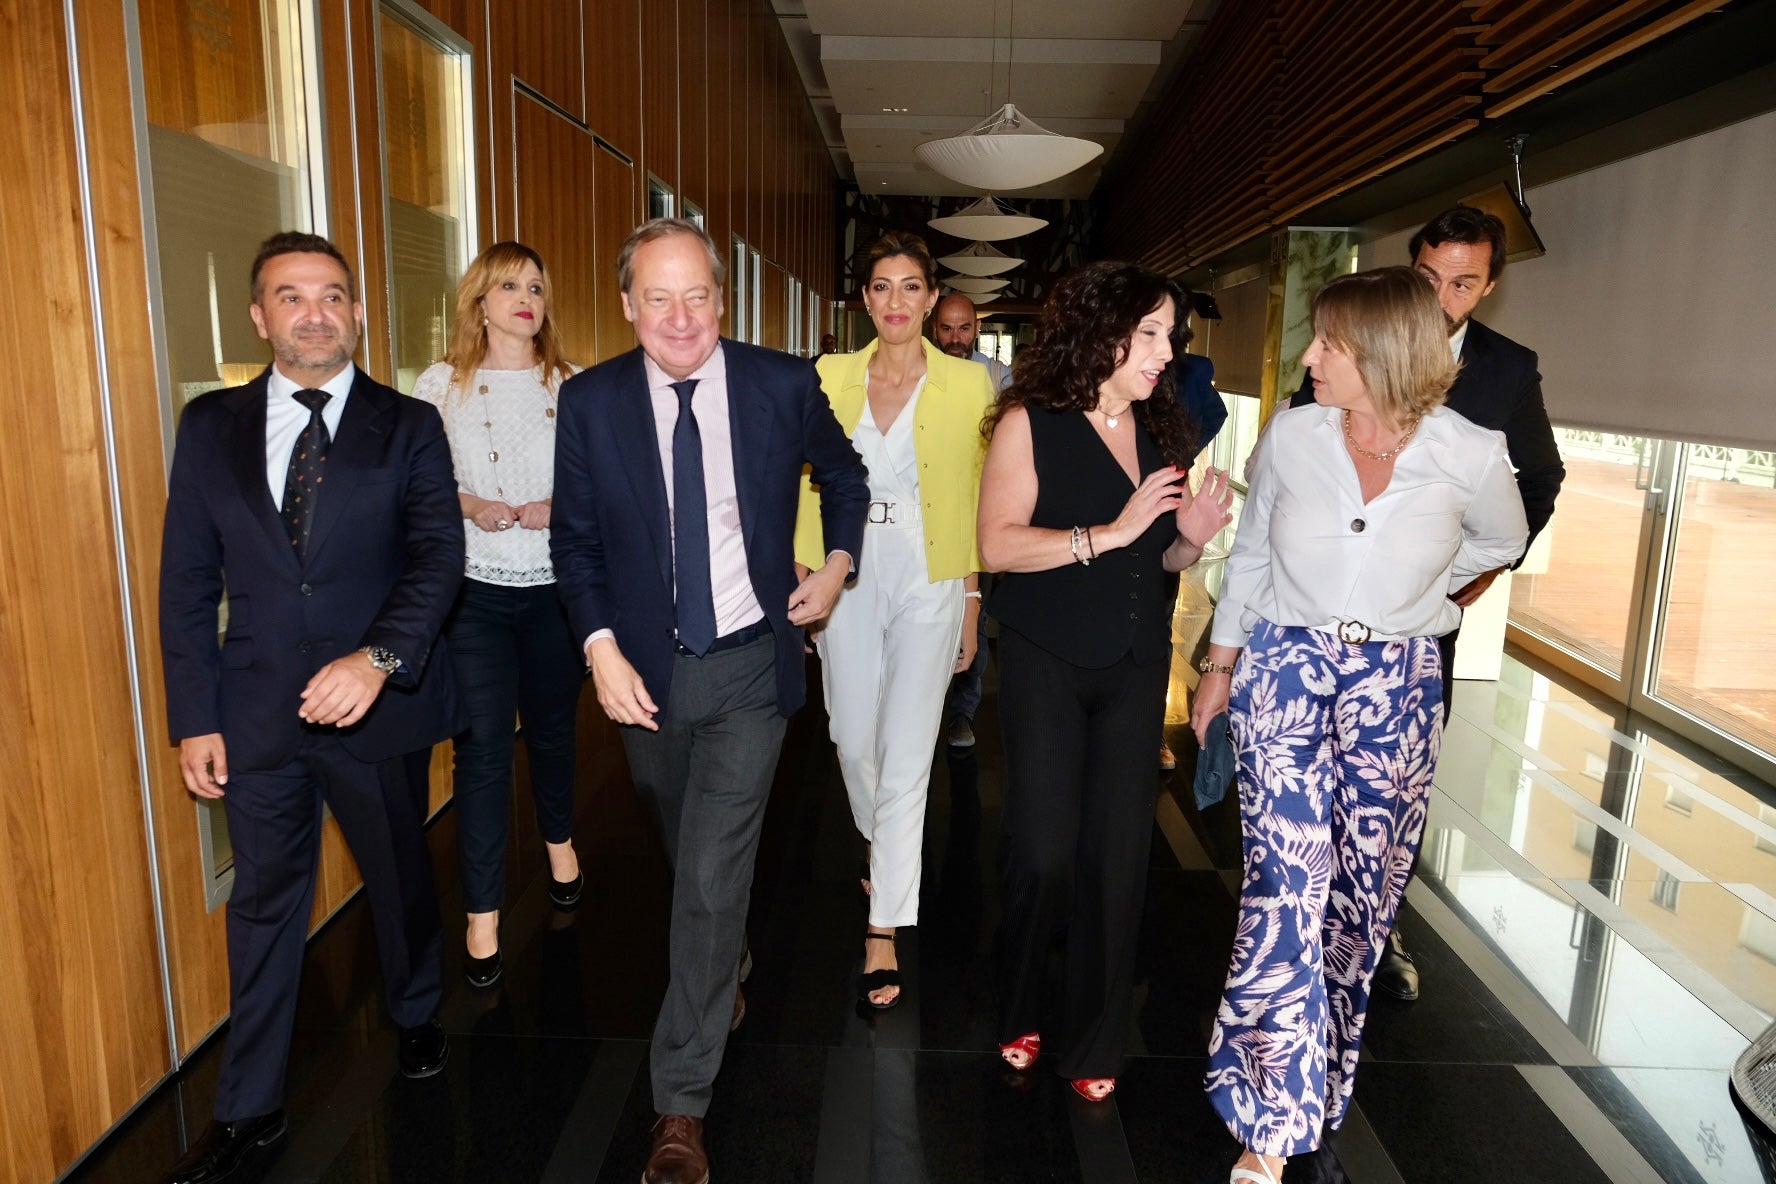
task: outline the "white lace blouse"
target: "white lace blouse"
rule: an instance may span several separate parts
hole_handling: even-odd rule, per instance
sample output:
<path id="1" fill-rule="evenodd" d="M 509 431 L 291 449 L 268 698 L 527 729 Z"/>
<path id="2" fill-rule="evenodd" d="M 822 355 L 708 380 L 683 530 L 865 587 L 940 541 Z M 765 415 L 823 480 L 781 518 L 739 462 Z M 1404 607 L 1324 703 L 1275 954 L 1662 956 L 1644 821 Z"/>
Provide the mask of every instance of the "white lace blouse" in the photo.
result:
<path id="1" fill-rule="evenodd" d="M 466 389 L 451 387 L 451 365 L 438 362 L 418 377 L 412 395 L 440 408 L 449 441 L 459 490 L 477 497 L 502 501 L 515 506 L 552 497 L 557 395 L 542 383 L 539 371 L 479 370 Z M 547 530 L 528 530 L 515 525 L 507 531 L 485 531 L 465 518 L 467 560 L 465 575 L 480 582 L 511 587 L 530 587 L 554 582 Z"/>

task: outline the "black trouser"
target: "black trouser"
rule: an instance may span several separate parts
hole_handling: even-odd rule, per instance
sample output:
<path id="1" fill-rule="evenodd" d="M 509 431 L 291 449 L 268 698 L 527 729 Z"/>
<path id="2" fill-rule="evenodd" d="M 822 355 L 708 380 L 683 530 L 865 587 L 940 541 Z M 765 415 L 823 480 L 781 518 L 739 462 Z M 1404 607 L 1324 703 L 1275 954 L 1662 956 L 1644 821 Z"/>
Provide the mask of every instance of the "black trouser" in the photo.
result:
<path id="1" fill-rule="evenodd" d="M 1138 665 L 1128 656 L 1105 669 L 1084 669 L 1067 663 L 1010 629 L 1001 629 L 999 710 L 1007 773 L 1000 860 L 1004 915 L 997 935 L 995 973 L 999 996 L 999 1042 L 1007 1043 L 1040 1027 L 1041 993 L 1051 942 L 1065 933 L 1065 985 L 1060 1031 L 1045 1033 L 1045 1052 L 1053 1051 L 1058 1072 L 1069 1078 L 1115 1077 L 1123 1063 L 1158 784 L 1153 758 L 1162 738 L 1168 663 Z"/>
<path id="2" fill-rule="evenodd" d="M 778 711 L 774 643 L 768 629 L 756 640 L 700 658 L 681 653 L 674 657 L 670 692 L 657 719 L 659 731 L 624 726 L 622 737 L 635 788 L 657 819 L 674 878 L 668 951 L 670 978 L 651 1042 L 651 1075 L 656 1112 L 701 1117 L 706 1113 L 729 1035 L 755 860 L 765 811 L 787 721 Z"/>
<path id="3" fill-rule="evenodd" d="M 266 1114 L 281 1106 L 320 845 L 323 798 L 337 820 L 359 868 L 374 923 L 389 1010 L 398 1026 L 418 1026 L 434 1016 L 441 996 L 441 924 L 424 832 L 430 748 L 373 764 L 354 759 L 331 730 L 312 729 L 291 762 L 272 771 L 232 772 L 223 797 L 233 854 L 234 880 L 226 917 L 232 1016 L 215 1101 L 215 1117 L 225 1123 Z"/>
<path id="4" fill-rule="evenodd" d="M 513 768 L 515 719 L 522 722 L 538 828 L 547 843 L 563 843 L 571 837 L 575 767 L 575 719 L 585 672 L 584 659 L 572 638 L 555 584 L 510 588 L 467 578 L 445 628 L 451 659 L 469 724 L 454 745 L 454 802 L 457 816 L 465 912 L 484 913 L 501 909 L 505 891 L 505 857 Z"/>

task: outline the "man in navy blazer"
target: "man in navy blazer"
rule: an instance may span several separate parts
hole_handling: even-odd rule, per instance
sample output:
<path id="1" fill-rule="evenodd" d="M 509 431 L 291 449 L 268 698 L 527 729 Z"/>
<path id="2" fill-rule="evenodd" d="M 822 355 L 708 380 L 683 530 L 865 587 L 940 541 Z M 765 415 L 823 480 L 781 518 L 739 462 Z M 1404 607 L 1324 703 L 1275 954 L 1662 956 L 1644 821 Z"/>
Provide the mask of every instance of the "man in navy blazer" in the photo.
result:
<path id="1" fill-rule="evenodd" d="M 650 1063 L 657 1120 L 646 1184 L 699 1184 L 710 1175 L 701 1128 L 729 1033 L 745 1013 L 738 982 L 754 859 L 785 722 L 805 701 L 804 625 L 825 618 L 860 554 L 868 502 L 867 474 L 805 360 L 720 338 L 723 256 L 701 229 L 684 220 L 656 218 L 633 231 L 617 259 L 623 305 L 641 346 L 567 380 L 560 394 L 551 547 L 558 582 L 576 637 L 582 638 L 600 705 L 619 724 L 635 787 L 655 815 L 675 875 L 669 947 L 670 980 L 654 1032 Z M 797 583 L 792 538 L 803 467 L 819 487 L 828 562 Z"/>
<path id="2" fill-rule="evenodd" d="M 1408 245 L 1413 267 L 1433 285 L 1445 316 L 1452 349 L 1461 366 L 1445 405 L 1478 425 L 1503 433 L 1530 528 L 1524 552 L 1551 517 L 1565 471 L 1544 402 L 1536 353 L 1472 318 L 1476 305 L 1493 290 L 1506 262 L 1505 230 L 1497 216 L 1459 204 L 1440 213 L 1418 231 Z M 1396 926 L 1378 964 L 1373 986 L 1406 1001 L 1418 998 L 1419 977 Z M 1445 719 L 1451 707 L 1455 680 L 1452 675 L 1458 628 L 1439 638 L 1445 676 L 1443 683 Z M 1504 568 L 1477 577 L 1450 597 L 1464 608 L 1476 602 Z M 1311 373 L 1290 403 L 1297 406 L 1313 401 Z"/>
<path id="3" fill-rule="evenodd" d="M 440 417 L 433 406 L 401 396 L 356 369 L 351 361 L 363 317 L 349 270 L 335 246 L 318 236 L 286 232 L 266 241 L 254 263 L 250 314 L 273 350 L 275 365 L 246 385 L 202 395 L 182 412 L 170 478 L 161 563 L 160 623 L 170 729 L 189 791 L 224 803 L 235 865 L 227 922 L 232 1021 L 209 1129 L 166 1179 L 170 1183 L 225 1181 L 284 1134 L 284 1080 L 318 856 L 323 800 L 330 806 L 360 867 L 374 920 L 390 1012 L 402 1030 L 397 1057 L 408 1077 L 441 1070 L 449 1049 L 435 1015 L 441 994 L 441 926 L 423 831 L 430 747 L 458 730 L 460 712 L 439 632 L 462 577 L 465 545 L 452 464 Z M 218 645 L 219 609 L 226 594 L 226 632 Z"/>

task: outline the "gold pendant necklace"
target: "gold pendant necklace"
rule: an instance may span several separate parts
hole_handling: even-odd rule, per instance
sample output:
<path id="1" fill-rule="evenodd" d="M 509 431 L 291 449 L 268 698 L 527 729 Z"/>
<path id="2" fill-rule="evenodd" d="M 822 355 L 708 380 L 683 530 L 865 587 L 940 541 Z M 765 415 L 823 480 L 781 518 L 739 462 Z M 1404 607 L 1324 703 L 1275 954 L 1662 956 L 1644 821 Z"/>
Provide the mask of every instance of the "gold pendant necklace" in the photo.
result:
<path id="1" fill-rule="evenodd" d="M 1402 450 L 1415 434 L 1419 421 L 1415 420 L 1407 427 L 1404 433 L 1393 448 L 1381 453 L 1372 452 L 1357 443 L 1352 432 L 1350 414 L 1346 412 L 1343 418 L 1344 434 L 1351 447 L 1363 457 L 1379 462 L 1384 462 L 1392 459 Z"/>

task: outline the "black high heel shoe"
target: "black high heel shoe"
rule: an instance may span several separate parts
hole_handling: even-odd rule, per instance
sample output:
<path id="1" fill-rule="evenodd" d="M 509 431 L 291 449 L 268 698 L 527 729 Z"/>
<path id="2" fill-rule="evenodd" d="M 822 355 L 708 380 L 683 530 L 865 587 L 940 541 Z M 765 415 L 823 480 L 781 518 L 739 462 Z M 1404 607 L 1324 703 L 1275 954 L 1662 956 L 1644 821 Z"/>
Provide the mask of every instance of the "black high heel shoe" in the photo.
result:
<path id="1" fill-rule="evenodd" d="M 503 952 L 497 949 L 491 956 L 481 958 L 465 954 L 464 971 L 464 978 L 471 987 L 481 989 L 492 987 L 499 981 L 503 974 Z"/>
<path id="2" fill-rule="evenodd" d="M 563 910 L 573 909 L 581 901 L 585 881 L 582 869 L 571 881 L 557 881 L 551 876 L 549 890 L 549 897 L 554 907 Z"/>
<path id="3" fill-rule="evenodd" d="M 856 985 L 857 996 L 862 1003 L 876 1011 L 886 1011 L 897 1005 L 905 993 L 903 976 L 898 969 L 880 969 L 857 976 Z M 883 1003 L 877 1003 L 871 997 L 873 993 L 891 987 L 900 988 L 892 999 Z M 894 944 L 896 934 L 867 932 L 866 940 L 884 940 Z"/>

